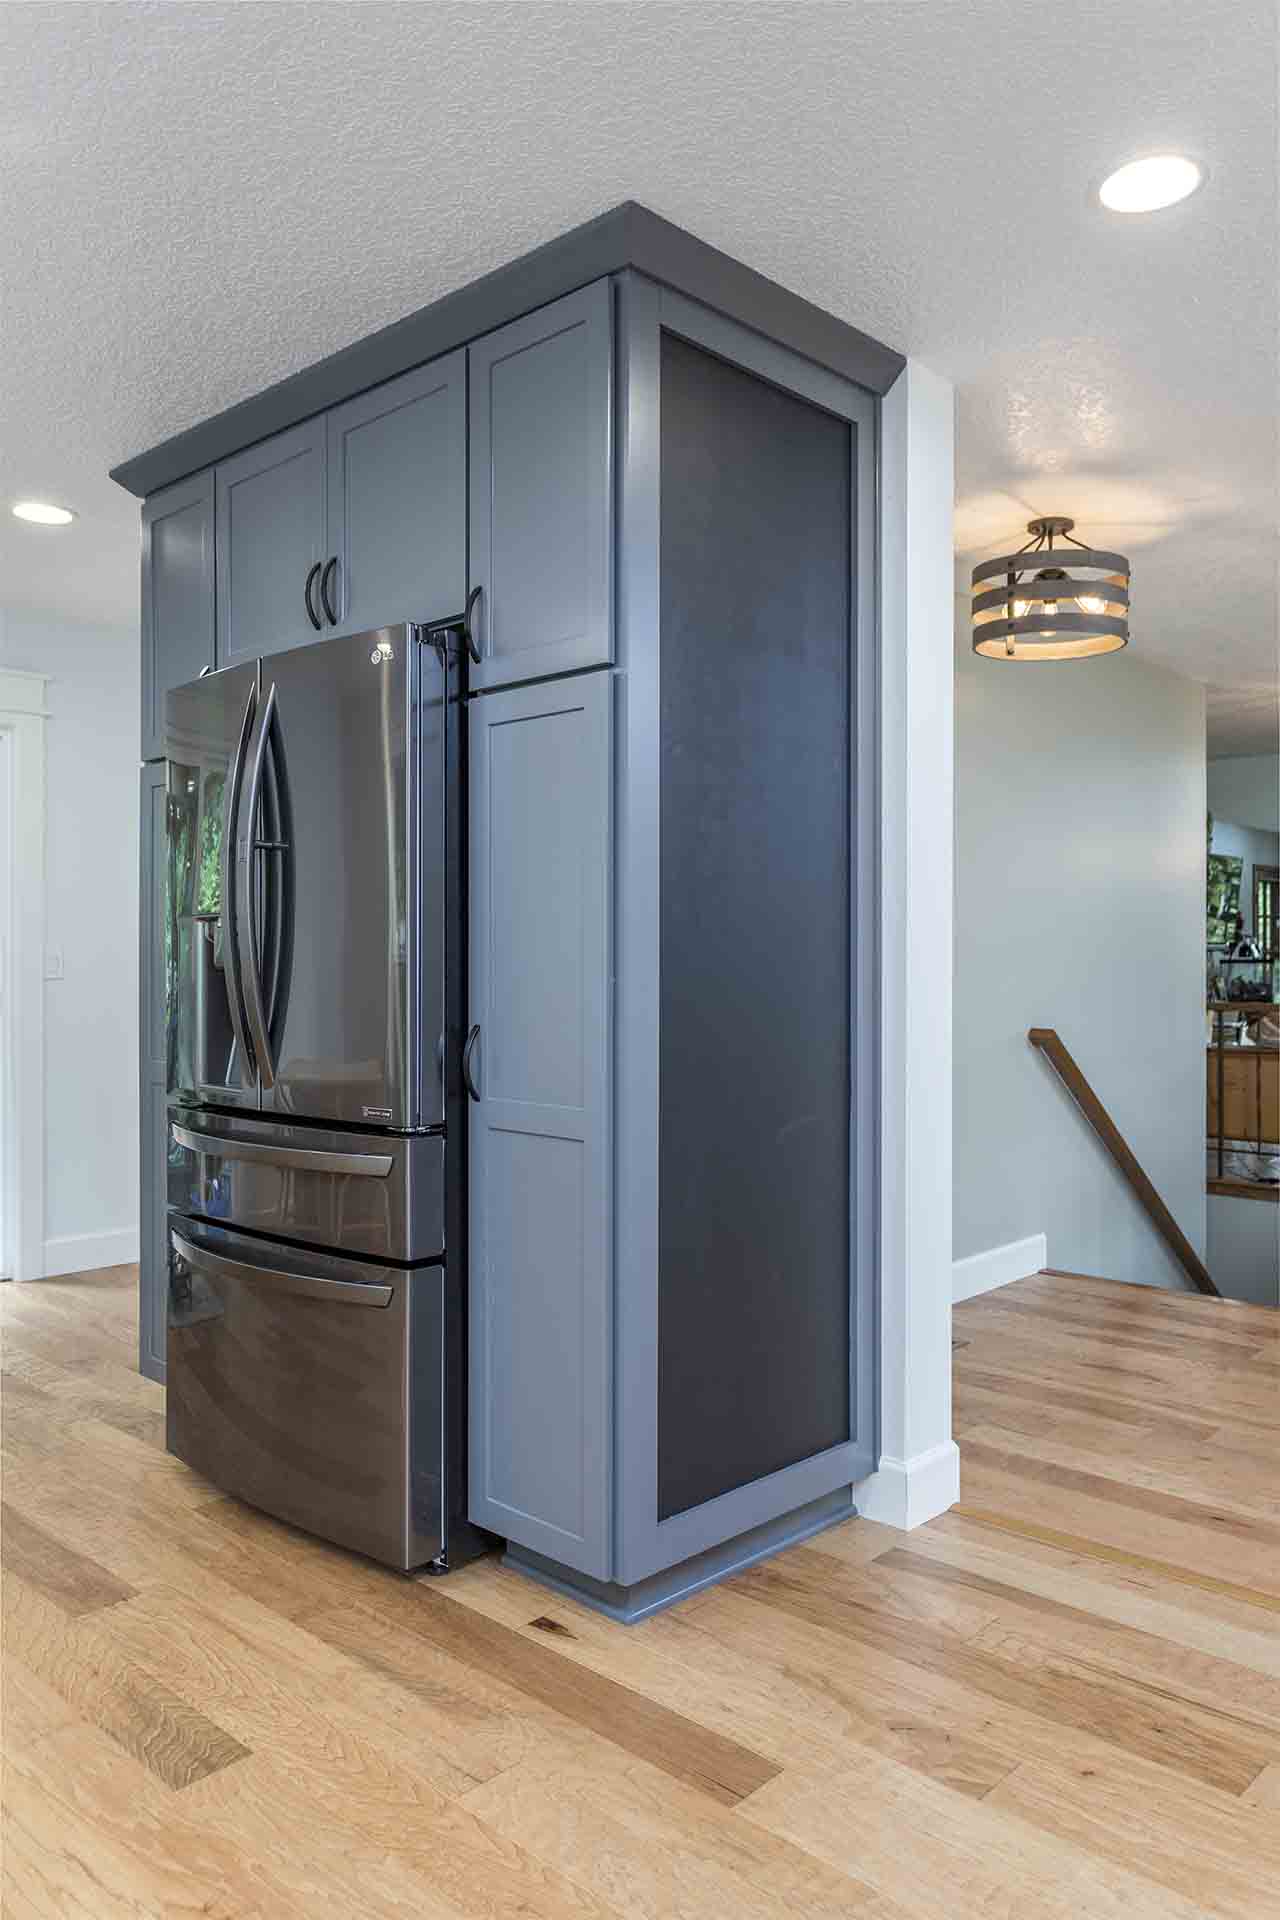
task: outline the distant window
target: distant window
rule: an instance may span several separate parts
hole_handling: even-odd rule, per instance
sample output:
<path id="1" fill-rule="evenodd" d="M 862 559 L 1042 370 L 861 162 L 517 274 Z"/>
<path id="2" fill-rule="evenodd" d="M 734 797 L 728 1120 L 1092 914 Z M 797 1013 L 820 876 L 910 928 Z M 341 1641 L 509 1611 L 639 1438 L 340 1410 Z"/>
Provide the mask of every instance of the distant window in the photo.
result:
<path id="1" fill-rule="evenodd" d="M 1264 957 L 1269 960 L 1280 957 L 1277 952 L 1277 936 L 1280 931 L 1280 870 L 1276 867 L 1253 865 L 1254 922 L 1254 937 Z"/>

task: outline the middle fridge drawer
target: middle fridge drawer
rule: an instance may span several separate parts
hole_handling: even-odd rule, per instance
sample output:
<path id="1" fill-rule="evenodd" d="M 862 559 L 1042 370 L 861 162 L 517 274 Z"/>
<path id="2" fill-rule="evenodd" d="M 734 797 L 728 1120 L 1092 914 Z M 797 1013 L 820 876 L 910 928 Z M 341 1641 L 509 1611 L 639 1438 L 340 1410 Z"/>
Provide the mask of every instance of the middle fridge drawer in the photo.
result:
<path id="1" fill-rule="evenodd" d="M 183 1214 L 366 1257 L 409 1262 L 438 1259 L 444 1254 L 444 1141 L 441 1135 L 394 1136 L 333 1131 L 174 1107 L 170 1112 L 167 1191 L 169 1207 Z"/>

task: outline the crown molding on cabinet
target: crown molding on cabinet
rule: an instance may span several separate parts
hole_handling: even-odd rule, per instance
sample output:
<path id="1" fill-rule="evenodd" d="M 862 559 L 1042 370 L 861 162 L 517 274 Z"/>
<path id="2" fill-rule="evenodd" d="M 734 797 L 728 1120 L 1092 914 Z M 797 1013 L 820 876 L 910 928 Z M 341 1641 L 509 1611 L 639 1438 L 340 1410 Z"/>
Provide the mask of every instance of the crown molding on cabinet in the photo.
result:
<path id="1" fill-rule="evenodd" d="M 631 268 L 781 342 L 794 351 L 879 395 L 889 390 L 905 364 L 904 356 L 635 202 L 629 200 L 423 308 L 113 468 L 110 477 L 139 498 L 477 337 L 604 276 Z"/>

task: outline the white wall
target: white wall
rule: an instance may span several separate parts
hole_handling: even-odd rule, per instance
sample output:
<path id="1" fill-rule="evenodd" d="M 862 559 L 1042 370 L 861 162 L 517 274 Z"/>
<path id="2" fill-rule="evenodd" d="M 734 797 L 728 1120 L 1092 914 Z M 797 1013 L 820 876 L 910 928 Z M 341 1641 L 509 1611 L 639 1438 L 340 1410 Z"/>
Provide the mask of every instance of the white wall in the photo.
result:
<path id="1" fill-rule="evenodd" d="M 854 1490 L 859 1512 L 892 1525 L 912 1527 L 950 1506 L 959 1495 L 959 1460 L 951 1432 L 951 1117 L 952 987 L 950 957 L 953 827 L 953 701 L 952 640 L 954 393 L 949 383 L 912 360 L 885 398 L 882 416 L 883 483 L 881 505 L 882 630 L 881 1227 L 881 1469 Z"/>
<path id="2" fill-rule="evenodd" d="M 1220 1292 L 1227 1298 L 1280 1308 L 1280 1207 L 1269 1201 L 1212 1194 L 1207 1197 L 1207 1266 Z"/>
<path id="3" fill-rule="evenodd" d="M 0 666 L 51 675 L 47 690 L 46 953 L 61 953 L 64 978 L 45 982 L 45 1271 L 59 1272 L 136 1258 L 138 1219 L 138 973 L 139 643 L 137 629 L 89 626 L 10 609 L 0 623 Z"/>
<path id="4" fill-rule="evenodd" d="M 1181 1287 L 1182 1275 L 1045 1060 L 1026 1041 L 1030 1026 L 1056 1028 L 1198 1252 L 1205 1243 L 1204 867 L 1205 847 L 1205 726 L 1203 689 L 1126 652 L 1099 660 L 1023 666 L 974 658 L 963 618 L 957 636 L 957 850 L 955 960 L 955 1255 L 958 1260 L 1044 1232 L 1049 1265 L 1130 1281 Z"/>
<path id="5" fill-rule="evenodd" d="M 1209 810 L 1216 816 L 1240 825 L 1272 833 L 1280 832 L 1280 756 L 1270 755 L 1212 760 L 1208 765 L 1207 800 Z"/>

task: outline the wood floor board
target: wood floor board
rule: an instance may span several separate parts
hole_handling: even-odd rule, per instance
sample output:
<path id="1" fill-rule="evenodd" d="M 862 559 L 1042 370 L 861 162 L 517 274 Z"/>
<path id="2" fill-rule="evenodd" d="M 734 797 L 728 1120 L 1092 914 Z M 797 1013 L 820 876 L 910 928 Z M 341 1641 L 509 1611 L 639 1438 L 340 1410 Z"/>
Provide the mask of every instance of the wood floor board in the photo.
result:
<path id="1" fill-rule="evenodd" d="M 784 1772 L 822 1770 L 834 1776 L 850 1758 L 850 1749 L 871 1751 L 970 1798 L 981 1799 L 989 1789 L 1030 1758 L 1058 1765 L 1065 1755 L 1080 1765 L 1113 1763 L 1118 1759 L 1172 1788 L 1186 1784 L 1173 1748 L 1149 1764 L 1115 1742 L 1112 1724 L 1074 1725 L 1052 1714 L 1047 1702 L 1029 1709 L 994 1697 L 968 1677 L 904 1659 L 876 1644 L 863 1644 L 794 1616 L 783 1618 L 729 1586 L 719 1592 L 700 1618 L 696 1631 L 707 1640 L 720 1640 L 743 1665 L 772 1658 L 784 1667 L 795 1690 L 797 1723 L 842 1730 L 845 1736 L 837 1752 L 820 1740 L 806 1756 L 797 1738 Z M 998 1755 L 1001 1763 L 984 1776 L 973 1767 L 973 1750 Z M 875 1726 L 889 1726 L 900 1745 L 874 1736 Z"/>
<path id="2" fill-rule="evenodd" d="M 61 1696 L 18 1658 L 11 1647 L 5 1647 L 0 1662 L 0 1777 L 9 1756 L 32 1746 L 58 1732 L 86 1724 Z"/>
<path id="3" fill-rule="evenodd" d="M 467 1696 L 455 1680 L 419 1660 L 424 1691 L 439 1699 L 429 1711 L 397 1715 L 385 1692 L 364 1685 L 365 1665 L 333 1640 L 283 1619 L 247 1596 L 212 1594 L 206 1606 L 176 1588 L 157 1588 L 114 1614 L 108 1626 L 116 1643 L 141 1659 L 152 1648 L 185 1690 L 205 1700 L 219 1719 L 249 1747 L 275 1752 L 314 1781 L 319 1803 L 376 1797 L 430 1805 L 432 1810 L 527 1753 L 528 1745 L 513 1738 L 506 1703 L 495 1706 L 490 1689 L 480 1684 Z"/>
<path id="4" fill-rule="evenodd" d="M 740 1836 L 752 1833 L 752 1824 L 727 1813 L 719 1827 L 683 1820 L 664 1802 L 648 1823 L 635 1819 L 637 1796 L 632 1780 L 622 1793 L 609 1775 L 547 1771 L 526 1763 L 470 1793 L 466 1804 L 496 1830 L 518 1837 L 525 1847 L 593 1889 L 630 1920 L 704 1920 L 713 1915 L 734 1915 L 736 1920 L 776 1920 L 862 1914 L 866 1920 L 887 1920 L 895 1910 L 856 1877 L 829 1869 L 789 1843 L 768 1836 L 769 1852 L 743 1845 Z"/>
<path id="5" fill-rule="evenodd" d="M 1108 1296 L 1103 1302 L 1096 1296 L 1081 1302 L 1064 1301 L 1060 1289 L 1055 1293 L 1052 1284 L 1043 1289 L 1033 1286 L 1015 1296 L 1003 1290 L 992 1306 L 1002 1315 L 1026 1316 L 1040 1329 L 1071 1328 L 1095 1337 L 1112 1337 L 1135 1352 L 1149 1351 L 1184 1356 L 1189 1332 L 1185 1324 L 1170 1325 L 1162 1315 Z M 1214 1312 L 1211 1302 L 1210 1313 L 1195 1321 L 1197 1347 L 1202 1351 L 1224 1351 L 1247 1358 L 1258 1357 L 1269 1345 L 1255 1322 L 1242 1323 Z"/>
<path id="6" fill-rule="evenodd" d="M 1235 1425 L 1270 1442 L 1280 1431 L 1280 1413 L 1272 1386 L 1249 1361 L 1233 1359 L 1218 1363 L 1196 1359 L 1192 1353 L 1182 1362 L 1163 1355 L 1126 1356 L 1107 1340 L 1089 1341 L 1058 1331 L 1051 1337 L 1036 1341 L 993 1315 L 992 1325 L 957 1358 L 958 1366 L 970 1352 L 989 1370 L 1017 1369 L 1028 1383 L 1125 1396 L 1133 1406 L 1159 1414 L 1170 1401 L 1202 1422 L 1212 1413 L 1214 1425 Z"/>
<path id="7" fill-rule="evenodd" d="M 1179 1587 L 1194 1588 L 1237 1605 L 1280 1614 L 1280 1598 L 1273 1593 L 1206 1572 L 1184 1562 L 1164 1560 L 1149 1552 L 1139 1553 L 1082 1531 L 1066 1532 L 1046 1526 L 1040 1517 L 1033 1518 L 995 1506 L 986 1507 L 964 1500 L 953 1512 L 988 1529 L 1079 1556 L 1103 1566 L 1108 1564 Z M 1019 1498 L 1003 1490 L 1007 1503 Z M 999 1501 L 1003 1491 L 996 1487 L 992 1496 Z M 1039 1515 L 1044 1515 L 1044 1501 L 1039 1502 Z M 1108 1525 L 1112 1516 L 1108 1513 L 1103 1524 Z M 1083 1523 L 1087 1528 L 1090 1518 L 1083 1516 Z"/>
<path id="8" fill-rule="evenodd" d="M 1276 1525 L 1102 1475 L 1055 1467 L 1009 1449 L 994 1448 L 971 1439 L 966 1450 L 961 1506 L 997 1512 L 1034 1524 L 1043 1521 L 1049 1507 L 1064 1529 L 1105 1545 L 1177 1566 L 1210 1579 L 1226 1579 L 1237 1588 L 1280 1599 L 1280 1545 L 1275 1541 Z"/>
<path id="9" fill-rule="evenodd" d="M 5 1662 L 0 1678 L 5 1920 L 203 1915 L 216 1920 L 831 1920 L 1280 1920 L 1280 1314 L 1094 1280 L 1041 1275 L 957 1307 L 954 1362 L 963 1495 L 959 1508 L 909 1535 L 857 1520 L 628 1630 L 485 1559 L 440 1582 L 408 1581 L 231 1502 L 163 1451 L 163 1390 L 137 1376 L 134 1275 L 119 1269 L 0 1292 Z"/>
<path id="10" fill-rule="evenodd" d="M 949 1920 L 990 1920 L 994 1914 L 1018 1920 L 1202 1920 L 1203 1907 L 1108 1861 L 1101 1860 L 987 1801 L 976 1803 L 961 1800 L 943 1787 L 875 1755 L 862 1756 L 838 1776 L 817 1776 L 790 1769 L 743 1805 L 741 1814 L 859 1878 L 914 1913 Z"/>
<path id="11" fill-rule="evenodd" d="M 1004 1625 L 1056 1652 L 1066 1652 L 1142 1683 L 1173 1688 L 1185 1699 L 1212 1710 L 1221 1709 L 1280 1736 L 1280 1680 L 1216 1654 L 1191 1651 L 1184 1642 L 1173 1643 L 1148 1629 L 1113 1622 L 1051 1594 L 1029 1592 L 1023 1587 L 905 1549 L 890 1551 L 875 1563 L 878 1570 L 910 1587 L 939 1585 L 973 1598 L 976 1623 L 970 1637 L 980 1644 L 997 1637 Z"/>
<path id="12" fill-rule="evenodd" d="M 845 1594 L 793 1554 L 784 1562 L 765 1563 L 738 1577 L 735 1588 L 777 1612 L 789 1613 L 877 1652 L 892 1654 L 909 1665 L 958 1680 L 979 1695 L 1082 1731 L 1102 1730 L 1111 1744 L 1198 1780 L 1240 1793 L 1272 1757 L 1274 1742 L 1266 1731 L 1102 1667 L 1066 1658 L 1040 1659 L 1029 1642 L 1006 1648 L 1001 1634 L 966 1639 L 945 1629 L 904 1621 L 889 1609 L 869 1604 L 863 1593 Z"/>
<path id="13" fill-rule="evenodd" d="M 106 1733 L 169 1788 L 180 1791 L 202 1775 L 236 1764 L 249 1750 L 175 1690 L 155 1669 L 123 1656 L 107 1636 L 103 1623 L 106 1615 L 70 1617 L 17 1575 L 6 1570 L 3 1575 L 4 1642 L 26 1666 L 67 1702 L 79 1716 Z"/>
<path id="14" fill-rule="evenodd" d="M 793 1764 L 841 1766 L 851 1746 L 868 1746 L 947 1783 L 958 1791 L 978 1798 L 1021 1761 L 1023 1749 L 1016 1739 L 995 1732 L 979 1702 L 943 1721 L 932 1698 L 898 1674 L 889 1690 L 865 1686 L 861 1674 L 845 1685 L 849 1660 L 843 1649 L 837 1672 L 831 1672 L 831 1646 L 809 1667 L 797 1656 L 789 1621 L 783 1635 L 774 1634 L 773 1658 L 717 1632 L 717 1606 L 725 1590 L 709 1589 L 699 1610 L 680 1608 L 656 1617 L 620 1643 L 612 1623 L 560 1599 L 530 1620 L 525 1582 L 506 1574 L 505 1584 L 474 1579 L 466 1589 L 467 1603 L 532 1635 L 551 1626 L 564 1656 L 602 1673 L 624 1678 L 641 1691 L 746 1744 L 782 1767 Z"/>
<path id="15" fill-rule="evenodd" d="M 1280 1813 L 1280 1764 L 1272 1764 L 1262 1771 L 1243 1796 L 1245 1803 L 1253 1807 Z M 1273 1823 L 1271 1830 L 1276 1830 Z"/>
<path id="16" fill-rule="evenodd" d="M 56 1603 L 68 1615 L 87 1614 L 132 1597 L 133 1589 L 93 1560 L 64 1545 L 9 1504 L 0 1502 L 0 1553 L 4 1566 Z"/>
<path id="17" fill-rule="evenodd" d="M 1146 1430 L 1154 1429 L 1184 1440 L 1210 1439 L 1221 1430 L 1218 1422 L 1199 1419 L 1179 1409 L 1166 1409 L 1163 1414 L 1148 1405 L 1135 1404 L 1121 1393 L 1101 1393 L 1065 1388 L 1048 1379 L 1032 1379 L 1024 1372 L 994 1370 L 975 1362 L 955 1367 L 957 1392 L 970 1391 L 991 1396 L 1001 1405 L 1020 1404 L 1043 1413 L 1048 1409 L 1095 1417 L 1101 1422 Z"/>
<path id="18" fill-rule="evenodd" d="M 1273 1535 L 1280 1538 L 1280 1489 L 1274 1478 L 1274 1454 L 1264 1449 L 1232 1448 L 1224 1442 L 1189 1443 L 1182 1452 L 1155 1434 L 1126 1472 L 1125 1485 L 1110 1497 L 1220 1533 L 1229 1521 L 1240 1521 L 1239 1537 L 1271 1545 Z M 1023 1470 L 1033 1477 L 1051 1470 L 1067 1487 L 1078 1485 L 1069 1477 L 1077 1473 L 1114 1484 L 1111 1468 L 1115 1450 L 1047 1419 L 1035 1433 L 1013 1432 L 999 1418 L 988 1417 L 969 1427 L 969 1447 L 1017 1454 Z M 1187 1502 L 1195 1511 L 1180 1513 L 1171 1501 Z M 1080 1481 L 1078 1489 L 1102 1497 L 1097 1488 Z"/>
<path id="19" fill-rule="evenodd" d="M 1280 1681 L 1280 1634 L 1255 1607 L 1162 1578 L 1159 1572 L 1087 1557 L 1018 1534 L 1013 1541 L 1007 1534 L 954 1513 L 941 1525 L 907 1535 L 909 1552 L 929 1561 L 983 1575 L 1028 1596 L 1039 1596 L 1075 1607 L 1088 1620 L 1137 1628 L 1168 1643 Z"/>
<path id="20" fill-rule="evenodd" d="M 96 1728 L 82 1725 L 63 1731 L 21 1758 L 20 1767 L 6 1774 L 5 1787 L 21 1808 L 28 1846 L 34 1841 L 34 1859 L 23 1863 L 24 1884 L 31 1871 L 51 1895 L 51 1903 L 36 1910 L 79 1920 L 126 1914 L 129 1920 L 151 1920 L 151 1916 L 216 1916 L 218 1920 L 307 1920 L 307 1911 L 242 1837 L 234 1843 L 209 1830 L 191 1796 L 209 1779 L 176 1796 Z"/>
<path id="21" fill-rule="evenodd" d="M 525 1695 L 730 1805 L 770 1779 L 778 1769 L 761 1755 L 606 1676 L 573 1663 L 552 1643 L 536 1643 L 431 1588 L 417 1587 L 389 1593 L 369 1605 L 369 1613 L 459 1660 L 505 1680 Z M 365 1623 L 356 1620 L 350 1644 L 358 1652 Z M 314 1631 L 333 1630 L 331 1619 L 313 1623 Z"/>
<path id="22" fill-rule="evenodd" d="M 1150 1411 L 1141 1423 L 1122 1423 L 1093 1414 L 1068 1412 L 957 1383 L 956 1418 L 971 1439 L 1107 1475 L 1117 1455 L 1126 1461 L 1126 1479 L 1195 1500 L 1207 1501 L 1256 1518 L 1280 1520 L 1280 1494 L 1275 1481 L 1276 1442 L 1221 1427 L 1209 1431 L 1168 1428 Z"/>
<path id="23" fill-rule="evenodd" d="M 1255 1811 L 1243 1805 L 1228 1811 L 1190 1795 L 1148 1797 L 1136 1791 L 1133 1777 L 1123 1769 L 1076 1768 L 1029 1765 L 1015 1771 L 993 1791 L 988 1803 L 1104 1860 L 1112 1861 L 1228 1920 L 1280 1920 L 1280 1844 Z"/>

